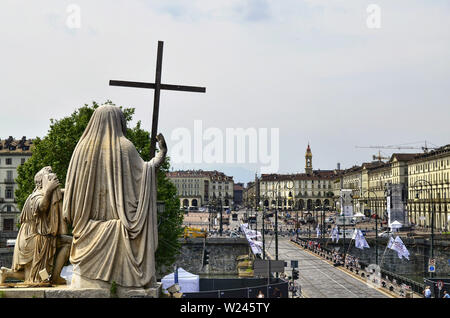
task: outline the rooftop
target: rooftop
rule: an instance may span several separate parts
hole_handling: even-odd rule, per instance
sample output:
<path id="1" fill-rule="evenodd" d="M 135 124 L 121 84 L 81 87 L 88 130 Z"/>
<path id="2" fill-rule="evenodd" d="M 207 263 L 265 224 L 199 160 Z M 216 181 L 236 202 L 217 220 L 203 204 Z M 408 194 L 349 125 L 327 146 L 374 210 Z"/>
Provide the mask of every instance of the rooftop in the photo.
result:
<path id="1" fill-rule="evenodd" d="M 223 173 L 216 170 L 212 171 L 196 170 L 181 170 L 177 171 L 172 171 L 167 173 L 168 178 L 190 178 L 209 177 L 214 181 L 232 181 L 234 177 L 227 176 Z"/>
<path id="2" fill-rule="evenodd" d="M 328 180 L 335 179 L 341 172 L 341 170 L 313 170 L 312 174 L 303 173 L 291 174 L 261 174 L 261 181 L 276 181 L 281 180 L 285 181 L 290 180 Z"/>
<path id="3" fill-rule="evenodd" d="M 450 153 L 450 144 L 446 144 L 448 145 L 445 145 L 436 149 L 429 151 L 425 153 L 418 154 L 411 160 L 418 161 L 423 161 L 428 159 L 426 158 L 431 158 L 443 155 L 449 155 Z"/>
<path id="4" fill-rule="evenodd" d="M 31 150 L 32 140 L 30 139 L 27 140 L 25 136 L 21 137 L 23 138 L 19 140 L 14 139 L 12 136 L 8 136 L 10 137 L 6 139 L 0 139 L 0 153 L 3 154 L 11 154 L 22 153 L 31 155 Z"/>

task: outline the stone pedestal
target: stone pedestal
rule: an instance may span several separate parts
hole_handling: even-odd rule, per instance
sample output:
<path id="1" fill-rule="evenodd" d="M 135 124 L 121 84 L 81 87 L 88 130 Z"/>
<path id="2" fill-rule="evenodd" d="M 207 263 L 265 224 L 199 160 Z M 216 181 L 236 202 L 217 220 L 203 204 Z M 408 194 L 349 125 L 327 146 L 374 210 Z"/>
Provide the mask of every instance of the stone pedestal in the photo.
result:
<path id="1" fill-rule="evenodd" d="M 159 294 L 161 289 L 161 284 L 157 284 L 157 286 L 150 288 L 129 287 L 125 287 L 116 285 L 116 295 L 112 295 L 121 298 L 144 297 L 155 298 L 159 298 Z M 70 289 L 87 289 L 106 290 L 111 293 L 111 284 L 100 280 L 93 280 L 80 275 L 74 272 L 72 278 Z"/>
<path id="2" fill-rule="evenodd" d="M 61 285 L 53 287 L 21 288 L 16 287 L 14 288 L 0 288 L 0 297 L 7 298 L 110 298 L 115 296 L 111 294 L 111 289 L 109 284 L 105 283 L 104 288 L 94 286 L 82 288 L 77 288 L 73 286 L 65 285 Z M 160 294 L 162 286 L 162 283 L 157 283 L 157 287 L 144 289 L 145 288 L 126 288 L 117 286 L 117 297 L 122 298 L 158 298 Z"/>

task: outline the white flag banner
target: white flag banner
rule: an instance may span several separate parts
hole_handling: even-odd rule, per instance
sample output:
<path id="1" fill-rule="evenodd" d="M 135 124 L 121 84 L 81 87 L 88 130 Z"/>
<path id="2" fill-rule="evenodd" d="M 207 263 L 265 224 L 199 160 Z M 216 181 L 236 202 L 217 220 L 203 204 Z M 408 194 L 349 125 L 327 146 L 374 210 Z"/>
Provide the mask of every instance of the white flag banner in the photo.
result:
<path id="1" fill-rule="evenodd" d="M 252 243 L 250 244 L 253 244 L 259 247 L 262 247 L 263 245 L 264 244 L 260 241 L 250 240 L 252 241 L 248 241 Z"/>
<path id="2" fill-rule="evenodd" d="M 260 232 L 259 231 L 251 230 L 244 230 L 244 234 L 245 232 L 246 237 L 250 238 L 254 238 L 260 236 L 262 236 Z"/>
<path id="3" fill-rule="evenodd" d="M 356 230 L 355 228 L 356 233 L 355 242 L 355 247 L 360 249 L 369 248 L 371 248 L 370 247 L 367 242 L 364 236 L 361 231 L 362 230 Z"/>
<path id="4" fill-rule="evenodd" d="M 356 239 L 358 235 L 358 231 L 359 230 L 355 229 L 352 235 L 352 239 L 355 240 L 356 240 Z"/>
<path id="5" fill-rule="evenodd" d="M 335 226 L 332 230 L 331 234 L 331 238 L 332 242 L 336 241 L 337 243 L 339 239 L 339 231 L 337 226 Z"/>
<path id="6" fill-rule="evenodd" d="M 246 237 L 247 241 L 248 241 L 253 253 L 256 255 L 257 254 L 262 254 L 262 249 L 263 243 L 260 241 L 258 241 L 258 238 L 262 237 L 261 233 L 255 230 L 252 230 L 248 228 L 248 223 L 246 223 L 241 225 L 241 229 L 244 233 Z"/>
<path id="7" fill-rule="evenodd" d="M 248 223 L 243 223 L 242 225 L 241 223 L 240 229 L 241 227 L 241 231 L 245 233 L 245 232 L 248 228 Z"/>
<path id="8" fill-rule="evenodd" d="M 317 226 L 316 231 L 317 237 L 318 239 L 321 233 L 320 228 Z"/>
<path id="9" fill-rule="evenodd" d="M 250 240 L 249 243 L 252 250 L 254 254 L 262 254 L 262 250 L 261 247 L 254 243 L 257 243 L 255 242 Z"/>
<path id="10" fill-rule="evenodd" d="M 404 257 L 409 260 L 409 256 L 410 254 L 403 242 L 399 236 L 397 236 L 392 244 L 390 248 L 398 253 L 398 256 L 401 260 L 403 256 Z"/>
<path id="11" fill-rule="evenodd" d="M 391 236 L 388 243 L 387 248 L 392 249 L 392 247 L 394 243 L 394 241 L 395 241 L 393 237 Z"/>

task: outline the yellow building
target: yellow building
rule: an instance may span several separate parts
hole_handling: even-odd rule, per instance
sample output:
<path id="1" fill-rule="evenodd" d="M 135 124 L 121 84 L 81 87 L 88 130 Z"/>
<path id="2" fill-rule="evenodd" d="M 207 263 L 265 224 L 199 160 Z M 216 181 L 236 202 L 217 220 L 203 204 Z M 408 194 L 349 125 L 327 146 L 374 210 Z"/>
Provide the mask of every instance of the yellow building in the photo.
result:
<path id="1" fill-rule="evenodd" d="M 380 218 L 385 217 L 386 207 L 386 201 L 387 189 L 389 184 L 402 184 L 406 187 L 408 183 L 408 174 L 407 163 L 414 158 L 417 154 L 408 154 L 394 153 L 388 162 L 378 161 L 367 163 L 344 170 L 342 176 L 341 189 L 351 189 L 353 197 L 353 209 L 355 213 L 362 213 L 369 208 L 373 213 L 377 213 Z"/>
<path id="2" fill-rule="evenodd" d="M 354 197 L 353 204 L 353 209 L 354 213 L 361 212 L 360 205 L 358 200 L 362 193 L 362 166 L 354 166 L 350 168 L 343 171 L 341 187 L 341 190 L 347 189 L 352 191 L 353 199 Z"/>
<path id="3" fill-rule="evenodd" d="M 256 202 L 256 183 L 254 182 L 248 182 L 246 187 L 244 188 L 243 195 L 243 200 L 244 206 L 248 208 L 258 206 L 258 205 Z"/>
<path id="4" fill-rule="evenodd" d="M 408 165 L 408 209 L 410 222 L 421 226 L 430 227 L 432 223 L 432 214 L 434 210 L 435 216 L 434 221 L 435 229 L 449 231 L 449 226 L 450 194 L 449 190 L 450 172 L 450 145 L 446 145 L 433 151 L 416 156 L 414 160 L 410 161 Z"/>
<path id="5" fill-rule="evenodd" d="M 305 173 L 289 174 L 262 174 L 260 178 L 259 187 L 260 201 L 262 205 L 268 208 L 278 208 L 284 210 L 290 209 L 299 210 L 310 211 L 314 210 L 316 206 L 334 206 L 333 198 L 335 195 L 335 181 L 340 177 L 340 170 L 313 170 L 312 165 L 312 153 L 309 143 L 305 155 Z"/>
<path id="6" fill-rule="evenodd" d="M 388 162 L 375 162 L 363 164 L 362 173 L 362 193 L 361 201 L 363 201 L 366 209 L 369 209 L 381 218 L 386 218 L 387 202 L 386 198 L 387 196 L 388 184 L 400 184 L 406 189 L 408 185 L 408 171 L 407 166 L 408 162 L 414 159 L 417 154 L 412 153 L 394 153 Z M 367 204 L 364 203 L 368 201 Z"/>
<path id="7" fill-rule="evenodd" d="M 175 171 L 167 173 L 168 178 L 173 182 L 177 189 L 177 194 L 180 199 L 180 207 L 201 207 L 210 204 L 215 199 L 222 199 L 222 203 L 225 208 L 231 206 L 233 200 L 234 190 L 233 192 L 234 184 L 233 177 L 226 176 L 224 173 L 216 171 L 190 170 L 184 171 Z"/>

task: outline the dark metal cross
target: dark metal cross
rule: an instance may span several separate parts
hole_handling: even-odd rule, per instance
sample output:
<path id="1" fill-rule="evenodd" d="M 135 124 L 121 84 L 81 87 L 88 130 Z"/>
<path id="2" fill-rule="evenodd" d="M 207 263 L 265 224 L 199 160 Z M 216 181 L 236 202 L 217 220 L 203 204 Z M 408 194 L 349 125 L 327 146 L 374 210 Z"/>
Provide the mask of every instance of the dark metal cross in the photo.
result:
<path id="1" fill-rule="evenodd" d="M 156 139 L 158 124 L 159 107 L 160 99 L 160 90 L 166 90 L 181 91 L 192 92 L 205 93 L 207 88 L 203 87 L 186 86 L 178 85 L 162 84 L 161 81 L 162 68 L 163 48 L 164 41 L 158 41 L 157 62 L 156 66 L 156 70 L 155 83 L 133 82 L 128 81 L 124 81 L 110 80 L 109 86 L 118 86 L 140 88 L 155 89 L 154 98 L 153 114 L 152 123 L 151 139 L 150 150 L 150 159 L 155 156 L 156 146 Z"/>

